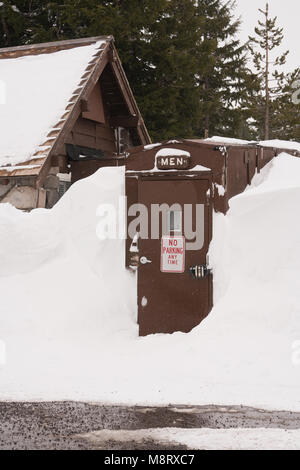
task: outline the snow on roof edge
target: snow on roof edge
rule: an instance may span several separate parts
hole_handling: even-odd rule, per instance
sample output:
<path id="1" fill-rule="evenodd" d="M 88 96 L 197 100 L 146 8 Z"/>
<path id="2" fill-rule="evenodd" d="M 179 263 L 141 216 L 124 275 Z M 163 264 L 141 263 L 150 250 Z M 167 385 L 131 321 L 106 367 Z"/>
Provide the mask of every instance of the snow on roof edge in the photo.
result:
<path id="1" fill-rule="evenodd" d="M 7 92 L 7 111 L 2 116 L 3 124 L 0 117 L 1 128 L 6 128 L 6 138 L 0 140 L 0 169 L 19 165 L 41 157 L 39 152 L 43 152 L 43 158 L 48 155 L 72 109 L 78 98 L 71 100 L 74 91 L 79 88 L 83 89 L 89 78 L 90 73 L 82 84 L 82 75 L 85 73 L 90 61 L 101 54 L 102 47 L 107 41 L 103 40 L 84 46 L 77 46 L 52 52 L 47 54 L 43 53 L 31 55 L 26 55 L 15 58 L 1 58 L 1 65 L 8 66 L 3 69 L 7 76 L 5 78 L 9 85 Z M 47 72 L 58 69 L 53 65 L 56 57 L 60 57 L 64 55 L 60 62 L 65 61 L 65 55 L 74 56 L 74 76 L 67 73 L 69 79 L 69 86 L 64 86 L 64 77 L 60 74 L 59 79 L 55 81 L 56 88 L 64 87 L 64 92 L 59 96 L 60 105 L 55 112 L 53 102 L 53 93 L 49 93 L 51 98 L 46 98 L 46 103 L 41 98 L 48 94 L 47 86 L 37 89 L 36 83 L 38 79 L 42 84 L 41 76 L 47 75 L 46 70 L 43 74 L 43 65 L 48 63 Z M 25 68 L 30 68 L 31 64 L 37 64 L 40 62 L 40 66 L 36 65 L 38 75 L 36 82 L 27 69 L 27 75 L 34 84 L 30 93 L 30 99 L 37 102 L 34 107 L 36 112 L 32 119 L 24 119 L 28 105 L 25 94 L 15 93 L 13 81 L 7 79 L 15 75 L 15 68 Z M 44 109 L 52 106 L 51 123 L 49 118 L 47 122 Z M 36 132 L 23 128 L 23 123 L 29 121 L 29 127 L 33 129 L 37 128 Z M 48 136 L 56 127 L 57 135 L 53 138 Z M 17 113 L 13 106 L 20 99 L 22 104 L 17 106 Z M 28 136 L 31 132 L 32 141 L 30 143 Z M 62 123 L 61 127 L 57 128 L 58 121 Z M 18 127 L 15 123 L 15 119 L 20 122 Z M 23 112 L 23 122 L 19 115 Z M 39 125 L 39 120 L 43 121 L 43 125 Z M 44 146 L 51 140 L 51 145 Z M 53 79 L 53 73 L 49 78 Z M 74 105 L 69 108 L 70 103 Z M 79 59 L 75 60 L 77 55 Z M 68 61 L 68 70 L 70 66 Z"/>
<path id="2" fill-rule="evenodd" d="M 252 141 L 245 140 L 225 137 L 219 136 L 214 136 L 214 137 L 202 140 L 204 141 L 202 142 L 223 144 L 232 145 L 251 145 L 255 144 L 264 147 L 270 147 L 274 148 L 290 150 L 294 150 L 300 152 L 300 143 L 295 141 L 289 141 L 277 139 L 270 140 Z"/>

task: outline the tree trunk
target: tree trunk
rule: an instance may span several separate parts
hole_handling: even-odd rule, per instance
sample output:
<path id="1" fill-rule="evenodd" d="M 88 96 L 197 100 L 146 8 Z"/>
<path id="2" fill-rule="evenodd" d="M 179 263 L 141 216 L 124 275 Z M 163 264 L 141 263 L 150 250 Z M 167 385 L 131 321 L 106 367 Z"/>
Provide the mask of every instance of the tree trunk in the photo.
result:
<path id="1" fill-rule="evenodd" d="M 209 133 L 210 117 L 209 112 L 207 111 L 205 116 L 204 129 L 204 137 L 205 139 L 209 137 Z M 205 77 L 204 88 L 207 93 L 209 88 L 209 84 L 208 79 L 209 78 Z M 208 93 L 204 95 L 205 96 L 208 102 Z"/>
<path id="2" fill-rule="evenodd" d="M 5 40 L 5 45 L 8 46 L 9 44 L 9 32 L 8 28 L 4 14 L 1 15 L 1 20 L 4 33 L 5 33 L 5 37 L 4 42 Z"/>
<path id="3" fill-rule="evenodd" d="M 204 137 L 205 139 L 209 138 L 209 131 L 207 127 L 208 127 L 206 124 L 204 131 Z M 207 121 L 207 116 L 206 119 Z"/>
<path id="4" fill-rule="evenodd" d="M 269 43 L 268 22 L 268 5 L 267 3 L 266 10 L 267 13 L 266 18 L 266 66 L 265 87 L 265 136 L 265 140 L 269 140 L 270 138 L 270 105 L 269 84 Z"/>

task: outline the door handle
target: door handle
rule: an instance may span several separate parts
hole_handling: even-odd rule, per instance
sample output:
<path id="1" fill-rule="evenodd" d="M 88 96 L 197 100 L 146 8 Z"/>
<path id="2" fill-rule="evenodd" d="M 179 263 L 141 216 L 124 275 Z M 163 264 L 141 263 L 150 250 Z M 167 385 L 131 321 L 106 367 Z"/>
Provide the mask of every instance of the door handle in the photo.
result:
<path id="1" fill-rule="evenodd" d="M 207 267 L 207 265 L 197 265 L 190 268 L 190 272 L 193 278 L 198 279 L 205 279 L 211 274 L 212 270 Z"/>
<path id="2" fill-rule="evenodd" d="M 140 263 L 143 264 L 152 263 L 152 261 L 147 259 L 147 257 L 143 256 L 140 258 Z"/>

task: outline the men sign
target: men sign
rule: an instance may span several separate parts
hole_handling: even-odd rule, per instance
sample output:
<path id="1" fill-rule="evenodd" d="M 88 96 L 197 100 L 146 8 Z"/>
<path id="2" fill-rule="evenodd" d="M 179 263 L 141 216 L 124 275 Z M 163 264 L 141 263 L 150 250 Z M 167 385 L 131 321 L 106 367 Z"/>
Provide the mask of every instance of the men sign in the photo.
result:
<path id="1" fill-rule="evenodd" d="M 190 157 L 186 155 L 182 155 L 176 156 L 177 155 L 173 156 L 158 156 L 156 160 L 157 166 L 157 168 L 162 170 L 177 169 L 188 169 L 190 165 Z"/>
<path id="2" fill-rule="evenodd" d="M 185 269 L 185 240 L 183 236 L 163 236 L 161 240 L 161 272 L 170 273 L 183 273 Z"/>

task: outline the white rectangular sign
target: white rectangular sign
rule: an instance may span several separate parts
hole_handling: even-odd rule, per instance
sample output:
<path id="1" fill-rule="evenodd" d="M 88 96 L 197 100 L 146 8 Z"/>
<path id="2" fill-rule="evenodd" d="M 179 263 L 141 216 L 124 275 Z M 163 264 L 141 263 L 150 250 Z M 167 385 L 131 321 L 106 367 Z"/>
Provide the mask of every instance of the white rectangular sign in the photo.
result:
<path id="1" fill-rule="evenodd" d="M 185 269 L 185 238 L 182 236 L 163 236 L 161 240 L 161 272 L 172 273 L 183 273 Z"/>

